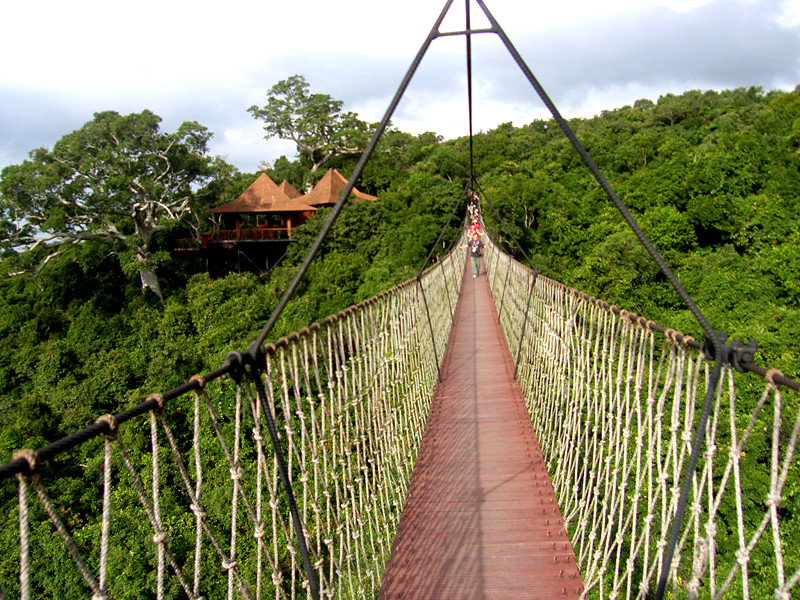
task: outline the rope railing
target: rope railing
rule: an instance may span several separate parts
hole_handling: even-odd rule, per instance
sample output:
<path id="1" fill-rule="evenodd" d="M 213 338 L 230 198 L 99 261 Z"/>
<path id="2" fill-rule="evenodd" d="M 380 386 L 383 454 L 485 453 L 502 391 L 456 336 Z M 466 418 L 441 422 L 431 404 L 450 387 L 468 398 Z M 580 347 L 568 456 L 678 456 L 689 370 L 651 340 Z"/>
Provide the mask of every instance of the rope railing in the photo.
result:
<path id="1" fill-rule="evenodd" d="M 4 540 L 11 528 L 19 530 L 18 557 L 19 573 L 0 573 L 0 598 L 76 597 L 107 598 L 311 598 L 311 590 L 295 541 L 286 496 L 281 491 L 278 464 L 264 425 L 266 409 L 275 423 L 321 598 L 371 598 L 377 595 L 413 467 L 437 376 L 436 351 L 442 357 L 452 321 L 447 301 L 463 275 L 464 253 L 453 252 L 409 282 L 263 347 L 262 377 L 255 382 L 236 376 L 196 376 L 176 390 L 152 397 L 134 410 L 99 418 L 97 424 L 50 446 L 48 452 L 21 451 L 2 470 L 5 497 L 11 497 L 11 472 L 17 476 L 16 509 L 5 513 Z M 60 504 L 64 486 L 83 488 L 80 507 Z M 79 445 L 89 464 L 76 465 L 70 452 Z M 429 301 L 430 321 L 422 304 L 421 288 Z M 269 402 L 259 403 L 258 386 L 264 389 Z M 152 590 L 131 589 L 145 580 Z"/>
<path id="2" fill-rule="evenodd" d="M 519 380 L 576 553 L 588 598 L 647 598 L 655 593 L 699 414 L 712 367 L 701 345 L 691 338 L 569 288 L 541 275 L 536 276 L 533 295 L 529 293 L 535 273 L 495 248 L 486 259 L 495 304 L 504 303 L 500 318 L 512 356 L 520 348 Z M 740 370 L 763 374 L 762 378 L 725 366 L 708 423 L 702 456 L 693 478 L 688 507 L 669 574 L 668 592 L 675 598 L 789 598 L 800 577 L 800 554 L 796 550 L 800 521 L 800 459 L 797 454 L 800 413 L 797 383 L 777 372 L 745 363 Z"/>

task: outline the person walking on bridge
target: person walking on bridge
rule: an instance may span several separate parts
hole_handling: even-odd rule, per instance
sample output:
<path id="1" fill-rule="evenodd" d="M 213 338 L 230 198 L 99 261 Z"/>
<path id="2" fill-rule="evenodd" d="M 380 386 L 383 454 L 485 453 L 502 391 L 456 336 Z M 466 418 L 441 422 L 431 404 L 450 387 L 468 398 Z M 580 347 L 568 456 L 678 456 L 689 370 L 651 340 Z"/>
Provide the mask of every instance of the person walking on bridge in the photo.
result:
<path id="1" fill-rule="evenodd" d="M 475 231 L 470 237 L 470 239 L 466 245 L 459 247 L 463 249 L 468 247 L 470 256 L 473 274 L 473 278 L 476 278 L 480 273 L 480 266 L 483 248 L 486 247 L 480 239 L 480 235 Z"/>

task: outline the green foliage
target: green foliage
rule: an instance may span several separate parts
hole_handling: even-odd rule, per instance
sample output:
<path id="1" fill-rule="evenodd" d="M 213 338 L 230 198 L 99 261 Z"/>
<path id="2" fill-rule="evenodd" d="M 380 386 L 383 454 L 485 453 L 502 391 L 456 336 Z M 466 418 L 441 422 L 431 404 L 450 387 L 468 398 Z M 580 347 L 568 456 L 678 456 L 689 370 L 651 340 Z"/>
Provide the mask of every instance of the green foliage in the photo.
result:
<path id="1" fill-rule="evenodd" d="M 29 161 L 2 172 L 0 231 L 6 238 L 38 229 L 76 234 L 83 242 L 66 245 L 42 268 L 50 253 L 42 244 L 23 251 L 6 246 L 0 267 L 0 461 L 20 447 L 40 447 L 91 423 L 96 416 L 137 404 L 149 393 L 177 387 L 193 374 L 217 369 L 228 351 L 247 348 L 266 321 L 331 213 L 324 208 L 296 231 L 285 259 L 266 276 L 238 272 L 214 277 L 168 255 L 172 224 L 159 219 L 161 229 L 147 241 L 132 217 L 107 211 L 106 221 L 119 233 L 119 242 L 89 238 L 86 232 L 105 226 L 101 218 L 81 230 L 68 210 L 48 200 L 54 194 L 116 209 L 133 203 L 133 181 L 159 189 L 147 152 L 171 140 L 184 148 L 173 158 L 187 173 L 172 195 L 188 199 L 185 226 L 200 228 L 205 207 L 234 199 L 253 179 L 220 161 L 201 158 L 209 134 L 197 124 L 185 124 L 173 135 L 158 132 L 159 117 L 146 112 L 128 117 L 105 113 L 59 142 L 52 152 L 36 150 Z M 797 379 L 798 350 L 795 335 L 800 328 L 800 153 L 800 91 L 767 94 L 752 88 L 718 92 L 692 92 L 649 100 L 570 123 L 607 178 L 713 325 L 735 337 L 759 341 L 758 363 L 777 367 Z M 545 275 L 697 337 L 700 328 L 552 121 L 536 121 L 518 128 L 508 123 L 474 137 L 474 167 L 485 195 L 483 213 L 494 241 L 521 257 L 515 241 Z M 443 253 L 459 233 L 465 207 L 461 206 L 438 247 L 433 247 L 470 177 L 467 139 L 444 141 L 433 132 L 415 136 L 390 129 L 380 142 L 358 185 L 379 198 L 377 202 L 348 202 L 271 335 L 273 340 L 387 289 L 416 273 L 428 256 Z M 329 95 L 309 94 L 306 80 L 297 75 L 273 87 L 265 108 L 250 107 L 254 117 L 265 120 L 268 135 L 305 135 L 309 151 L 296 162 L 280 157 L 267 173 L 302 190 L 319 160 L 348 173 L 357 160 L 345 150 L 363 143 L 366 127 Z M 151 587 L 152 553 L 137 498 L 121 489 L 114 498 L 120 536 L 137 541 L 111 557 L 119 579 L 113 596 L 134 599 Z M 63 479 L 56 493 L 77 524 L 92 521 L 80 482 L 100 472 L 91 447 L 51 466 Z M 56 541 L 36 556 L 43 598 L 86 595 L 82 582 Z M 149 243 L 143 266 L 160 269 L 169 292 L 162 304 L 140 293 L 127 275 L 137 267 L 137 249 Z M 763 458 L 754 452 L 745 463 L 748 485 L 763 487 Z M 60 159 L 91 165 L 106 187 L 95 187 Z M 128 146 L 90 151 L 89 142 L 113 135 L 129 140 Z M 786 490 L 786 510 L 795 510 L 800 497 L 794 472 Z M 332 118 L 340 138 L 322 141 L 321 130 Z M 14 496 L 4 491 L 0 495 L 5 514 L 13 514 Z M 0 559 L 0 574 L 6 582 L 16 566 Z M 81 531 L 86 544 L 100 534 L 87 524 Z M 0 528 L 0 540 L 14 547 L 14 533 Z M 193 524 L 175 520 L 168 525 L 180 533 Z M 737 543 L 724 530 L 721 545 Z M 131 168 L 117 172 L 111 167 L 124 163 Z M 17 217 L 28 212 L 34 217 L 26 223 Z M 748 520 L 761 508 L 750 506 Z M 76 459 L 87 471 L 75 472 Z"/>
<path id="2" fill-rule="evenodd" d="M 122 116 L 112 111 L 98 113 L 81 128 L 61 138 L 50 151 L 43 148 L 32 151 L 29 159 L 22 164 L 5 167 L 0 178 L 0 248 L 9 249 L 49 248 L 48 260 L 59 247 L 88 240 L 102 240 L 118 253 L 126 273 L 140 274 L 142 288 L 149 288 L 162 300 L 162 294 L 154 269 L 169 258 L 166 254 L 154 252 L 154 236 L 176 226 L 190 211 L 195 186 L 201 185 L 210 174 L 209 161 L 205 156 L 211 133 L 195 122 L 184 122 L 174 134 L 161 133 L 159 117 L 146 109 L 143 113 Z"/>

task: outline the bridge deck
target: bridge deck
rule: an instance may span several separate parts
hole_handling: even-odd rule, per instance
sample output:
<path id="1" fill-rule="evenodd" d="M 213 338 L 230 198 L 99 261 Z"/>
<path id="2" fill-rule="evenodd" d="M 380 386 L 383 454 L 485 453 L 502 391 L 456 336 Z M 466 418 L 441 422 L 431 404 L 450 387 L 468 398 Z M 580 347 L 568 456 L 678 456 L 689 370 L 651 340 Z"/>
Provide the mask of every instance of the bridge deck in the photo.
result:
<path id="1" fill-rule="evenodd" d="M 439 384 L 436 389 L 405 505 L 380 593 L 380 599 L 420 599 L 579 598 L 582 587 L 574 555 L 518 384 L 513 379 L 513 363 L 502 335 L 485 273 L 473 280 L 467 267 Z"/>

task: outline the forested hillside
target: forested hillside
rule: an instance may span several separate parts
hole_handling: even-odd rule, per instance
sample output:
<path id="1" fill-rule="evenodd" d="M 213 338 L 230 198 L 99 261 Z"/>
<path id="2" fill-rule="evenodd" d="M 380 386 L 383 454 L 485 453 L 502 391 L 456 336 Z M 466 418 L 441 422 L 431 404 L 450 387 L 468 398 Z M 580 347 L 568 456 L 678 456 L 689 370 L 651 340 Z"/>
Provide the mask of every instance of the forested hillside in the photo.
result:
<path id="1" fill-rule="evenodd" d="M 687 92 L 608 111 L 592 119 L 573 119 L 572 128 L 711 322 L 734 337 L 759 341 L 759 359 L 796 376 L 800 319 L 800 93 L 766 93 L 754 88 L 720 92 Z M 248 345 L 276 303 L 328 213 L 323 209 L 299 232 L 287 258 L 269 274 L 233 273 L 215 279 L 201 272 L 202 266 L 174 256 L 157 268 L 165 291 L 164 305 L 141 291 L 114 253 L 126 252 L 97 239 L 70 245 L 43 267 L 41 247 L 20 254 L 6 249 L 0 286 L 0 331 L 4 350 L 0 355 L 0 446 L 7 457 L 12 448 L 38 445 L 88 423 L 94 415 L 137 402 L 151 391 L 168 389 L 196 372 L 216 368 L 228 350 Z M 688 333 L 699 334 L 698 328 L 553 121 L 537 121 L 520 128 L 507 124 L 474 137 L 476 183 L 485 194 L 484 213 L 491 232 L 515 254 L 508 232 L 519 241 L 537 268 L 564 283 Z M 379 196 L 378 203 L 349 203 L 275 332 L 275 338 L 370 296 L 411 276 L 423 261 L 468 181 L 468 139 L 442 142 L 434 133 L 414 136 L 395 130 L 387 132 L 359 182 L 360 189 Z M 206 175 L 208 182 L 196 199 L 197 210 L 231 200 L 255 178 L 255 174 L 242 174 L 218 160 Z M 268 172 L 277 182 L 285 178 L 301 189 L 312 177 L 310 160 L 280 158 Z M 358 157 L 354 155 L 337 155 L 328 164 L 349 175 Z M 154 238 L 161 257 L 169 250 L 174 234 L 167 230 Z M 10 167 L 2 173 L 7 196 L 14 170 Z M 496 215 L 511 229 L 505 233 Z"/>
<path id="2" fill-rule="evenodd" d="M 22 252 L 10 237 L 21 183 L 33 172 L 33 163 L 5 169 L 0 180 L 0 229 L 6 237 L 0 273 L 0 462 L 6 462 L 16 448 L 41 446 L 92 423 L 96 416 L 137 404 L 150 393 L 170 389 L 194 374 L 217 369 L 228 351 L 247 347 L 272 311 L 329 212 L 322 210 L 299 230 L 286 258 L 268 273 L 234 272 L 212 278 L 197 261 L 170 252 L 179 230 L 209 228 L 202 209 L 234 199 L 258 174 L 242 174 L 220 159 L 184 163 L 195 178 L 188 219 L 152 232 L 144 263 L 134 257 L 141 234 L 122 219 L 115 222 L 113 239 L 77 238 L 51 257 L 40 244 Z M 800 315 L 800 91 L 766 93 L 756 88 L 719 92 L 687 92 L 604 112 L 594 118 L 571 120 L 573 129 L 714 327 L 759 343 L 757 361 L 798 378 Z M 512 235 L 544 274 L 670 327 L 699 336 L 701 331 L 579 159 L 560 129 L 551 121 L 535 121 L 520 128 L 507 124 L 474 137 L 476 183 L 485 198 L 482 209 L 492 236 L 512 253 L 521 255 L 511 243 Z M 433 133 L 415 136 L 394 130 L 385 135 L 357 186 L 380 199 L 375 203 L 349 202 L 300 288 L 273 332 L 274 339 L 373 295 L 413 275 L 431 249 L 469 179 L 468 139 L 443 141 Z M 276 181 L 287 179 L 300 190 L 315 177 L 312 160 L 280 158 L 266 172 Z M 158 273 L 163 301 L 135 278 L 144 268 Z M 338 154 L 325 163 L 349 177 L 358 155 Z M 204 144 L 205 132 L 195 124 L 180 134 Z M 67 211 L 32 219 L 67 221 Z M 58 167 L 39 156 L 53 178 Z"/>
<path id="3" fill-rule="evenodd" d="M 800 97 L 797 92 L 764 94 L 756 88 L 721 92 L 694 92 L 660 98 L 657 103 L 644 100 L 588 120 L 575 120 L 570 125 L 714 327 L 742 339 L 754 338 L 760 344 L 759 360 L 798 375 L 798 343 L 792 338 L 800 328 L 800 200 Z M 656 267 L 561 133 L 551 122 L 538 121 L 520 129 L 504 126 L 475 140 L 481 184 L 537 267 L 562 282 L 695 336 L 702 333 Z M 483 208 L 491 223 L 492 212 Z"/>

